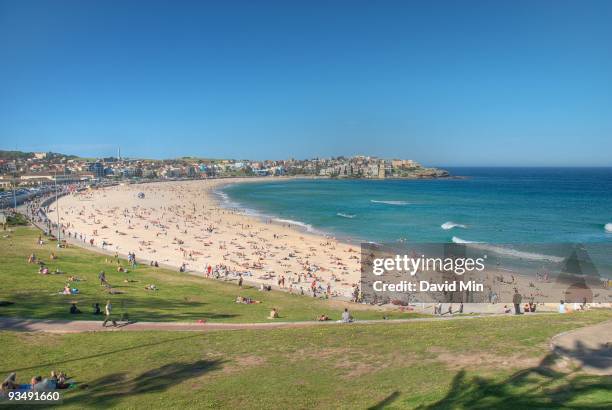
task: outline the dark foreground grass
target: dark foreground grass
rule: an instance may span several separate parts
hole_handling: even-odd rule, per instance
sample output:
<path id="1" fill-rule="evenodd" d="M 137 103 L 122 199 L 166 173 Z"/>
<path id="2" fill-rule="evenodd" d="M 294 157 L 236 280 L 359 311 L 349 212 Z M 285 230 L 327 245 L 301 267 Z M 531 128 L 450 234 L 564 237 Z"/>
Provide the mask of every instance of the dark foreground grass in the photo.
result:
<path id="1" fill-rule="evenodd" d="M 297 321 L 312 320 L 324 313 L 335 319 L 339 319 L 343 308 L 349 305 L 357 319 L 381 319 L 383 314 L 380 310 L 334 301 L 328 301 L 293 295 L 283 292 L 260 292 L 252 287 L 239 288 L 236 283 L 224 283 L 166 269 L 141 265 L 127 273 L 118 273 L 112 257 L 77 247 L 57 249 L 55 242 L 46 242 L 42 247 L 36 243 L 40 232 L 35 228 L 19 227 L 12 232 L 0 231 L 0 301 L 9 301 L 15 304 L 0 307 L 0 316 L 48 319 L 93 320 L 101 318 L 92 314 L 92 305 L 97 302 L 103 307 L 106 300 L 111 299 L 116 314 L 128 313 L 130 320 L 145 321 L 193 321 L 202 319 L 212 322 L 264 322 L 272 307 L 278 308 L 281 321 Z M 38 275 L 38 265 L 26 263 L 31 252 L 43 260 L 53 272 L 57 268 L 66 273 L 58 275 Z M 97 275 L 101 270 L 105 271 L 108 279 L 115 289 L 125 293 L 110 296 L 99 283 Z M 80 295 L 66 296 L 60 294 L 70 275 L 74 275 L 83 280 L 70 284 L 79 289 Z M 261 304 L 244 305 L 233 302 L 238 295 L 260 300 Z M 77 315 L 68 314 L 71 301 L 77 302 L 83 314 Z M 411 313 L 386 312 L 390 318 L 419 316 Z M 143 288 L 150 284 L 155 284 L 159 291 L 148 291 Z M 55 252 L 59 259 L 50 260 L 50 252 Z M 127 267 L 127 261 L 121 260 L 122 266 Z"/>
<path id="2" fill-rule="evenodd" d="M 570 367 L 560 367 L 555 357 L 548 353 L 547 343 L 551 336 L 560 332 L 612 318 L 610 311 L 592 311 L 580 314 L 481 318 L 471 320 L 367 325 L 339 325 L 322 327 L 201 333 L 179 332 L 109 332 L 60 335 L 34 333 L 0 332 L 1 351 L 0 376 L 16 370 L 19 380 L 24 381 L 37 374 L 47 375 L 53 369 L 65 371 L 77 379 L 82 387 L 66 392 L 63 404 L 66 408 L 341 408 L 353 409 L 380 408 L 517 409 L 538 408 L 607 409 L 612 400 L 612 382 L 609 378 L 586 375 Z"/>

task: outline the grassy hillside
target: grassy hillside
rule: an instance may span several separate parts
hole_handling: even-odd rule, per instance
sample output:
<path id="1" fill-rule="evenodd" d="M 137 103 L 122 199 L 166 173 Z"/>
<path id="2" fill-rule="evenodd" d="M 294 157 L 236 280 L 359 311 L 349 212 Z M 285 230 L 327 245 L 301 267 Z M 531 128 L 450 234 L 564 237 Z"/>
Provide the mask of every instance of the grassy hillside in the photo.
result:
<path id="1" fill-rule="evenodd" d="M 247 330 L 205 333 L 195 332 L 116 332 L 69 334 L 68 335 L 0 332 L 3 357 L 0 366 L 1 376 L 15 370 L 21 382 L 35 375 L 46 375 L 52 370 L 62 370 L 78 379 L 80 387 L 66 392 L 63 403 L 68 408 L 338 408 L 357 409 L 391 407 L 395 408 L 502 409 L 548 408 L 589 409 L 605 408 L 610 401 L 611 378 L 584 375 L 558 362 L 548 352 L 547 343 L 552 334 L 612 318 L 612 313 L 604 311 L 592 311 L 580 314 L 482 318 L 470 320 L 371 325 L 345 325 L 275 330 Z"/>
<path id="2" fill-rule="evenodd" d="M 12 232 L 5 231 L 0 234 L 0 300 L 15 302 L 8 306 L 0 306 L 0 315 L 27 318 L 90 320 L 98 318 L 92 314 L 92 305 L 97 302 L 103 305 L 107 299 L 112 300 L 116 314 L 127 312 L 131 320 L 150 321 L 193 321 L 202 319 L 213 322 L 265 322 L 272 307 L 278 308 L 281 321 L 296 321 L 313 320 L 324 312 L 333 319 L 339 319 L 345 303 L 303 297 L 282 292 L 261 292 L 251 287 L 239 288 L 236 283 L 226 283 L 159 268 L 143 265 L 131 270 L 125 260 L 121 261 L 122 266 L 129 268 L 129 273 L 116 272 L 117 265 L 111 257 L 76 247 L 57 249 L 54 242 L 46 242 L 42 247 L 37 244 L 39 231 L 33 228 L 19 227 Z M 359 319 L 381 319 L 383 314 L 380 310 L 361 306 L 350 305 L 355 317 Z M 53 271 L 57 268 L 65 273 L 56 275 L 42 275 L 38 273 L 38 265 L 27 263 L 28 256 L 33 253 Z M 71 275 L 77 276 L 81 281 L 71 282 L 71 286 L 79 289 L 79 295 L 69 296 L 59 294 Z M 98 273 L 102 270 L 106 271 L 106 277 L 114 289 L 124 293 L 111 295 L 99 284 Z M 235 298 L 239 295 L 259 300 L 260 304 L 235 304 Z M 80 315 L 68 315 L 71 301 L 77 302 L 79 307 L 84 313 Z M 394 312 L 388 315 L 392 318 L 418 316 L 414 314 Z M 154 291 L 145 290 L 145 285 L 154 284 L 160 290 Z M 55 260 L 50 260 L 51 251 L 59 257 Z"/>

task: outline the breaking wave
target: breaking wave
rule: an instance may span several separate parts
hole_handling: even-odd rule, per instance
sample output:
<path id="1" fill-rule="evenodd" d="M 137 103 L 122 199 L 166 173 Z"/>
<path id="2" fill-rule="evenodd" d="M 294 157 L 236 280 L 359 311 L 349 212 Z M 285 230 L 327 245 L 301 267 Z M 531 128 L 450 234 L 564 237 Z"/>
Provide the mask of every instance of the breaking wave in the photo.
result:
<path id="1" fill-rule="evenodd" d="M 473 241 L 465 240 L 455 236 L 452 237 L 452 241 L 453 243 L 462 244 L 474 244 L 479 243 Z"/>
<path id="2" fill-rule="evenodd" d="M 293 225 L 295 225 L 299 226 L 303 228 L 308 232 L 315 233 L 322 233 L 311 226 L 313 225 L 307 224 L 302 222 L 289 219 L 276 218 L 272 218 L 272 220 L 278 223 Z"/>
<path id="3" fill-rule="evenodd" d="M 606 232 L 611 233 L 612 233 L 612 223 L 608 223 L 606 224 L 605 224 L 604 228 Z"/>
<path id="4" fill-rule="evenodd" d="M 401 206 L 408 205 L 408 202 L 404 201 L 395 201 L 375 200 L 371 200 L 372 203 L 377 203 L 391 205 L 397 206 Z"/>
<path id="5" fill-rule="evenodd" d="M 441 228 L 445 230 L 449 230 L 455 228 L 467 228 L 467 226 L 462 224 L 460 224 L 453 222 L 449 221 L 444 223 L 441 225 Z"/>
<path id="6" fill-rule="evenodd" d="M 340 213 L 340 212 L 336 214 L 336 215 L 341 217 L 351 219 L 355 218 L 356 215 L 352 214 Z"/>
<path id="7" fill-rule="evenodd" d="M 556 263 L 562 262 L 565 258 L 556 256 L 542 254 L 529 252 L 500 246 L 496 246 L 480 242 L 476 242 L 464 240 L 453 235 L 452 240 L 453 243 L 462 244 L 469 244 L 469 247 L 487 251 L 505 256 L 527 260 L 544 261 Z"/>

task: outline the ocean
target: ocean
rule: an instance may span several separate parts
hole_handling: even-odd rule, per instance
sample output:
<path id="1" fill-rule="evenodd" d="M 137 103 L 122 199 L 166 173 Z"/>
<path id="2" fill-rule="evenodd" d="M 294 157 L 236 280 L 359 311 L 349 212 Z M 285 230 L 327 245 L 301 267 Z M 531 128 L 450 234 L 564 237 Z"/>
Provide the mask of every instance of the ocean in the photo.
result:
<path id="1" fill-rule="evenodd" d="M 227 206 L 242 208 L 245 212 L 298 224 L 311 231 L 328 234 L 351 241 L 395 242 L 402 239 L 411 242 L 451 242 L 524 243 L 612 243 L 612 196 L 612 168 L 451 168 L 447 168 L 456 178 L 432 180 L 313 180 L 303 179 L 227 185 L 220 194 L 225 198 Z"/>

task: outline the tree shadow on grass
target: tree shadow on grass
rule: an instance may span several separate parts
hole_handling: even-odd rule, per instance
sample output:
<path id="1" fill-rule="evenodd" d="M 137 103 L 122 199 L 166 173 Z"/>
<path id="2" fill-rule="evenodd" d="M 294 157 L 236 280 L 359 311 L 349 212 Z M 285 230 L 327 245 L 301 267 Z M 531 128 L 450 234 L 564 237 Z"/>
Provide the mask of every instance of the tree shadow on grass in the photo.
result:
<path id="1" fill-rule="evenodd" d="M 586 403 L 576 404 L 572 402 L 590 394 L 608 392 L 612 389 L 612 381 L 611 377 L 593 376 L 573 371 L 567 373 L 555 370 L 554 366 L 560 358 L 554 353 L 549 353 L 537 366 L 521 370 L 504 379 L 475 376 L 469 377 L 464 370 L 459 371 L 454 377 L 449 391 L 444 398 L 432 404 L 418 407 L 423 410 L 438 409 L 494 409 L 558 408 L 585 409 L 610 409 L 611 402 Z"/>
<path id="2" fill-rule="evenodd" d="M 104 376 L 91 382 L 78 394 L 64 399 L 64 404 L 91 405 L 97 407 L 104 407 L 112 406 L 127 396 L 133 396 L 142 394 L 162 392 L 187 380 L 199 377 L 206 373 L 217 370 L 222 369 L 223 360 L 201 360 L 191 363 L 172 363 L 145 372 L 133 378 L 128 377 L 127 373 L 116 373 Z"/>
<path id="3" fill-rule="evenodd" d="M 553 352 L 559 355 L 569 357 L 578 361 L 584 366 L 599 370 L 612 369 L 612 345 L 608 344 L 600 344 L 597 349 L 589 347 L 579 340 L 578 339 L 575 343 L 573 348 L 567 348 L 557 345 L 554 346 Z"/>
<path id="4" fill-rule="evenodd" d="M 35 292 L 23 292 L 14 295 L 10 298 L 14 303 L 10 305 L 0 306 L 0 315 L 7 317 L 23 317 L 43 319 L 82 320 L 101 320 L 101 316 L 92 315 L 94 303 L 99 303 L 102 310 L 106 300 L 110 299 L 114 306 L 114 312 L 118 315 L 127 312 L 132 320 L 143 321 L 161 321 L 165 322 L 181 320 L 183 321 L 204 319 L 211 320 L 222 320 L 236 318 L 238 314 L 218 312 L 206 309 L 207 302 L 181 300 L 176 298 L 167 299 L 152 297 L 150 299 L 132 298 L 128 296 L 90 295 L 74 295 L 70 296 L 43 294 Z M 74 300 L 83 314 L 73 315 L 69 313 L 70 305 Z"/>
<path id="5" fill-rule="evenodd" d="M 368 407 L 368 410 L 380 410 L 385 408 L 394 402 L 400 395 L 399 391 L 394 391 L 389 395 L 379 402 L 372 406 Z"/>
<path id="6" fill-rule="evenodd" d="M 43 367 L 51 368 L 62 367 L 67 364 L 84 360 L 88 360 L 110 355 L 132 351 L 139 349 L 146 349 L 153 346 L 156 346 L 168 343 L 172 344 L 177 343 L 188 343 L 188 339 L 198 338 L 204 335 L 200 333 L 159 341 L 147 343 L 142 343 L 134 346 L 130 346 L 123 348 L 101 352 L 85 356 L 75 357 L 64 360 L 59 360 L 51 362 L 37 364 L 32 366 L 25 367 L 14 369 L 0 369 L 0 374 L 14 372 L 18 372 L 35 369 Z"/>

